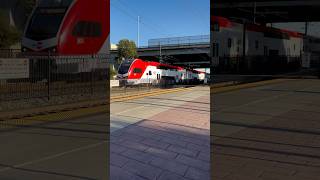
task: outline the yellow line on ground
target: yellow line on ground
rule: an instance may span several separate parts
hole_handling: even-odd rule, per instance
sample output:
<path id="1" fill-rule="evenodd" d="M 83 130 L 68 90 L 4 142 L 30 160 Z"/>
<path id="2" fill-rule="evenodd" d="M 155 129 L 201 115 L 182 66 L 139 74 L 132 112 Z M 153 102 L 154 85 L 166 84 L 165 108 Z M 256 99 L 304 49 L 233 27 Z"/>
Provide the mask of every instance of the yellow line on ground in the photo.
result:
<path id="1" fill-rule="evenodd" d="M 108 111 L 106 104 L 105 106 L 94 107 L 88 108 L 79 109 L 70 111 L 60 112 L 42 115 L 38 115 L 33 117 L 6 120 L 4 121 L 0 121 L 0 129 L 5 129 L 14 127 L 19 126 L 24 126 L 37 124 L 47 122 L 54 122 L 64 120 L 68 120 L 77 118 L 91 115 L 101 113 L 107 113 Z"/>
<path id="2" fill-rule="evenodd" d="M 272 80 L 268 80 L 256 82 L 243 84 L 234 85 L 222 87 L 217 87 L 211 86 L 210 91 L 211 94 L 215 94 L 228 92 L 237 90 L 251 88 L 255 87 L 262 86 L 266 85 L 279 83 L 287 81 L 294 81 L 291 79 L 274 79 Z"/>
<path id="3" fill-rule="evenodd" d="M 161 90 L 150 92 L 138 94 L 127 95 L 123 96 L 111 97 L 111 102 L 125 101 L 129 100 L 138 99 L 150 96 L 154 96 L 164 94 L 172 93 L 176 92 L 187 91 L 191 90 L 191 88 L 174 88 L 176 89 L 162 90 Z"/>

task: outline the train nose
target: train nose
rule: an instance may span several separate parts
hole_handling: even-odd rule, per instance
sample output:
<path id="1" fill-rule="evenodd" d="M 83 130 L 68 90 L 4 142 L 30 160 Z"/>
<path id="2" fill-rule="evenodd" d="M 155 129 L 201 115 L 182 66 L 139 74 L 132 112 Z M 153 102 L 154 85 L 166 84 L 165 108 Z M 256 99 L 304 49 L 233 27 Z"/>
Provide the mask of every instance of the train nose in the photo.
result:
<path id="1" fill-rule="evenodd" d="M 119 79 L 126 79 L 128 76 L 128 74 L 118 74 L 117 77 Z"/>

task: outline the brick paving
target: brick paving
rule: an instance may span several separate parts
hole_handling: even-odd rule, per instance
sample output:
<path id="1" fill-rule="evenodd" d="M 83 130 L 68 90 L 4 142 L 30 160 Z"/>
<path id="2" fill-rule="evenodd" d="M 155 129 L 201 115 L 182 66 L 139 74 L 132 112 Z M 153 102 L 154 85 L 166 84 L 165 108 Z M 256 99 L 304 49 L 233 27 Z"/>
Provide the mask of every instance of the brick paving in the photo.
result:
<path id="1" fill-rule="evenodd" d="M 212 154 L 212 174 L 214 180 L 282 180 L 286 179 L 295 180 L 320 180 L 320 80 L 298 80 L 275 85 L 249 89 L 217 96 L 214 104 L 217 108 L 213 115 L 212 134 L 213 143 Z M 236 104 L 231 101 L 243 102 L 243 104 Z M 220 105 L 221 101 L 225 102 Z"/>
<path id="2" fill-rule="evenodd" d="M 209 128 L 210 124 L 209 119 L 210 115 L 209 104 L 209 92 L 208 95 L 204 96 L 188 101 L 143 120 L 116 131 L 111 134 L 111 158 L 110 162 L 111 170 L 111 180 L 179 180 L 210 180 L 210 133 Z M 198 116 L 193 115 L 198 112 Z"/>

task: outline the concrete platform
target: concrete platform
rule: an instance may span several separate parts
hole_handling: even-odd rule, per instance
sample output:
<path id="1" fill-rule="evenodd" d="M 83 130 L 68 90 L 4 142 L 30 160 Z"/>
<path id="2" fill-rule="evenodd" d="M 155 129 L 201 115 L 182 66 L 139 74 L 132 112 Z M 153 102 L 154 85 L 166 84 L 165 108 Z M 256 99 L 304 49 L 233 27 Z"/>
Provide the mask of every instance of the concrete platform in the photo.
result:
<path id="1" fill-rule="evenodd" d="M 218 180 L 281 180 L 285 179 L 296 180 L 318 180 L 320 176 L 320 80 L 290 80 L 273 84 L 213 95 L 212 97 L 213 107 L 211 131 L 212 135 L 212 171 L 213 179 Z"/>
<path id="2" fill-rule="evenodd" d="M 197 87 L 190 91 L 180 92 L 150 97 L 142 99 L 119 103 L 115 103 L 111 104 L 111 139 L 110 152 L 111 180 L 123 180 L 134 179 L 149 180 L 153 179 L 166 180 L 203 180 L 210 179 L 210 143 L 209 126 L 210 108 L 209 87 Z"/>

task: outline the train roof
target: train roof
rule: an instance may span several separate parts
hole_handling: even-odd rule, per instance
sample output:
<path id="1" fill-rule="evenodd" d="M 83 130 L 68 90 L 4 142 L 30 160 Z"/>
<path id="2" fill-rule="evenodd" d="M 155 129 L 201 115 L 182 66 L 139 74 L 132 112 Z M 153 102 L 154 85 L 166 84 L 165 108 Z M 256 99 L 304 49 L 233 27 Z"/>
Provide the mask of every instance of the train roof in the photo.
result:
<path id="1" fill-rule="evenodd" d="M 294 37 L 301 38 L 304 36 L 303 34 L 298 32 L 292 31 L 287 30 L 283 29 L 276 28 L 264 26 L 251 23 L 247 23 L 247 30 L 251 31 L 268 33 L 279 34 L 284 34 L 290 37 Z M 214 22 L 218 22 L 219 26 L 227 28 L 230 28 L 235 26 L 240 22 L 236 22 L 224 17 L 216 16 L 211 16 L 211 21 Z"/>
<path id="2" fill-rule="evenodd" d="M 181 70 L 188 70 L 193 72 L 196 73 L 201 74 L 199 73 L 203 73 L 205 72 L 198 71 L 193 69 L 181 67 L 180 66 L 176 66 L 163 63 L 152 61 L 147 61 L 140 59 L 134 59 L 131 61 L 140 61 L 144 62 L 148 65 L 152 66 L 156 66 L 162 68 L 172 69 Z"/>

